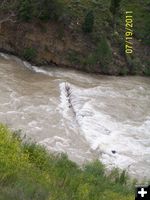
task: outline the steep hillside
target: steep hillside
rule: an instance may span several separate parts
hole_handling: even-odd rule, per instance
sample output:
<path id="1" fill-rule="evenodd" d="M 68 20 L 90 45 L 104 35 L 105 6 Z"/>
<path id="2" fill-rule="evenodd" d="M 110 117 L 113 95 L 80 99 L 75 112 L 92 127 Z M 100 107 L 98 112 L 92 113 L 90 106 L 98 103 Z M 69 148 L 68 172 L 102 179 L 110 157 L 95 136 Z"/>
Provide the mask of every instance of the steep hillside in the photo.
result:
<path id="1" fill-rule="evenodd" d="M 35 144 L 26 143 L 22 143 L 20 138 L 18 137 L 16 133 L 13 133 L 4 126 L 0 124 L 0 194 L 1 192 L 0 199 L 3 200 L 72 200 L 109 200 L 111 197 L 111 200 L 132 200 L 134 195 L 134 188 L 132 184 L 128 182 L 124 171 L 119 175 L 117 170 L 112 171 L 107 177 L 105 173 L 104 166 L 98 161 L 85 165 L 82 169 L 74 163 L 68 159 L 66 155 L 60 155 L 48 154 L 45 149 Z"/>
<path id="2" fill-rule="evenodd" d="M 40 1 L 38 0 L 2 0 L 0 7 L 0 50 L 10 52 L 18 55 L 38 65 L 46 65 L 53 64 L 67 67 L 71 67 L 90 72 L 94 72 L 106 74 L 122 75 L 133 74 L 141 74 L 150 75 L 150 50 L 149 46 L 150 42 L 150 5 L 148 0 L 136 0 L 130 1 L 124 0 L 120 1 L 110 0 L 59 0 L 55 1 L 45 0 Z M 132 21 L 133 25 L 132 29 L 133 35 L 131 40 L 133 52 L 129 54 L 125 53 L 126 38 L 125 35 L 128 31 L 125 29 L 126 25 L 126 11 L 132 11 Z"/>

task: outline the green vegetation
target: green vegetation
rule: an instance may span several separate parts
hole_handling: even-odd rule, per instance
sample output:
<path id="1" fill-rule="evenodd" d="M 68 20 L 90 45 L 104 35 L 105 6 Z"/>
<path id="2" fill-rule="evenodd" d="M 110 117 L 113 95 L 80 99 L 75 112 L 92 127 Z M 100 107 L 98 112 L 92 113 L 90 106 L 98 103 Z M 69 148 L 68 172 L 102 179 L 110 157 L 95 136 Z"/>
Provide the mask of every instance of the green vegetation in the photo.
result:
<path id="1" fill-rule="evenodd" d="M 112 54 L 111 49 L 106 38 L 104 37 L 102 37 L 102 38 L 98 40 L 98 42 L 97 47 L 93 53 L 89 54 L 87 58 L 84 59 L 83 64 L 88 67 L 92 66 L 91 67 L 91 69 L 93 65 L 98 64 L 99 64 L 101 68 L 103 73 L 106 73 L 110 64 L 112 60 Z"/>
<path id="2" fill-rule="evenodd" d="M 89 11 L 85 17 L 85 20 L 83 26 L 83 30 L 85 33 L 89 33 L 93 31 L 94 20 L 94 16 L 93 11 L 90 11 L 90 13 Z"/>
<path id="3" fill-rule="evenodd" d="M 44 20 L 50 20 L 57 19 L 65 15 L 69 15 L 73 21 L 77 21 L 83 26 L 79 27 L 82 29 L 84 25 L 87 26 L 87 30 L 89 29 L 93 29 L 93 32 L 96 32 L 97 36 L 103 34 L 109 37 L 113 32 L 112 26 L 113 24 L 113 16 L 116 16 L 116 21 L 117 31 L 123 36 L 124 32 L 125 18 L 125 11 L 133 11 L 134 27 L 134 32 L 137 38 L 142 39 L 143 42 L 149 44 L 150 18 L 150 11 L 149 13 L 150 5 L 149 0 L 145 0 L 141 1 L 134 0 L 130 1 L 126 0 L 78 0 L 20 0 L 2 0 L 0 7 L 0 11 L 6 13 L 12 11 L 18 14 L 19 18 L 23 20 L 28 20 L 36 18 Z M 93 12 L 94 14 L 94 26 L 93 23 Z"/>
<path id="4" fill-rule="evenodd" d="M 112 53 L 109 45 L 108 44 L 108 43 L 105 37 L 103 39 L 102 37 L 99 43 L 98 42 L 98 47 L 97 47 L 95 55 L 97 60 L 100 64 L 102 67 L 105 73 L 105 70 L 109 65 L 112 60 Z"/>
<path id="5" fill-rule="evenodd" d="M 118 27 L 118 29 L 120 25 L 124 23 L 124 17 L 123 13 L 126 11 L 132 11 L 133 13 L 133 18 L 134 28 L 133 26 L 134 33 L 134 37 L 141 40 L 141 43 L 149 45 L 150 43 L 150 33 L 149 35 L 150 29 L 150 4 L 149 0 L 145 0 L 141 1 L 134 0 L 130 1 L 126 0 L 122 0 L 121 3 L 121 10 L 122 8 L 121 16 L 121 20 Z M 121 28 L 120 31 L 122 30 Z"/>
<path id="6" fill-rule="evenodd" d="M 134 196 L 134 190 L 129 183 L 127 185 L 127 178 L 124 171 L 119 175 L 118 170 L 113 170 L 107 177 L 105 174 L 104 166 L 98 161 L 93 162 L 84 166 L 83 169 L 79 168 L 75 163 L 69 160 L 66 155 L 62 154 L 60 155 L 48 154 L 44 148 L 35 144 L 23 143 L 20 138 L 16 133 L 12 133 L 9 129 L 2 125 L 0 125 L 0 200 L 70 200 L 133 200 Z"/>
<path id="7" fill-rule="evenodd" d="M 0 10 L 6 13 L 12 11 L 17 15 L 19 20 L 28 21 L 32 20 L 32 19 L 51 20 L 56 20 L 62 15 L 64 7 L 64 2 L 60 0 L 2 0 L 2 2 L 0 6 Z"/>
<path id="8" fill-rule="evenodd" d="M 150 76 L 150 62 L 146 61 L 148 62 L 143 63 L 145 64 L 144 73 L 146 76 Z"/>
<path id="9" fill-rule="evenodd" d="M 31 48 L 26 48 L 25 50 L 24 48 L 23 56 L 27 61 L 31 61 L 35 58 L 37 53 L 36 50 L 37 49 Z"/>
<path id="10" fill-rule="evenodd" d="M 107 39 L 104 37 L 102 37 L 102 38 L 98 40 L 98 43 L 96 49 L 91 53 L 85 57 L 81 56 L 78 52 L 71 50 L 68 53 L 67 57 L 68 59 L 71 63 L 77 65 L 75 66 L 81 65 L 84 69 L 84 70 L 94 72 L 93 65 L 99 65 L 101 69 L 102 73 L 107 73 L 110 63 L 111 65 L 112 59 L 112 53 L 110 45 L 108 43 Z"/>
<path id="11" fill-rule="evenodd" d="M 117 15 L 115 14 L 119 11 L 118 10 L 120 7 L 121 0 L 111 0 L 111 5 L 110 10 L 114 16 L 115 15 Z"/>
<path id="12" fill-rule="evenodd" d="M 124 67 L 123 66 L 120 70 L 120 71 L 119 75 L 124 76 L 126 76 L 127 75 L 129 71 L 128 72 L 128 68 Z"/>
<path id="13" fill-rule="evenodd" d="M 83 63 L 83 68 L 87 69 L 87 68 L 91 69 L 98 68 L 97 65 L 103 68 L 104 73 L 107 73 L 111 62 L 114 67 L 116 57 L 118 58 L 122 57 L 121 62 L 117 62 L 120 63 L 126 61 L 125 48 L 125 19 L 126 11 L 133 11 L 133 53 L 133 70 L 127 70 L 131 66 L 130 61 L 123 64 L 128 67 L 126 69 L 122 68 L 120 74 L 125 74 L 128 72 L 132 71 L 132 74 L 137 74 L 142 72 L 142 74 L 149 74 L 149 67 L 142 67 L 145 62 L 149 63 L 149 50 L 144 51 L 144 45 L 148 46 L 150 43 L 150 5 L 149 0 L 138 1 L 136 0 L 129 1 L 129 0 L 62 0 L 2 0 L 0 7 L 0 11 L 5 15 L 9 15 L 13 11 L 18 20 L 28 22 L 37 21 L 44 25 L 44 21 L 57 21 L 56 25 L 58 28 L 58 40 L 62 40 L 63 35 L 65 39 L 65 31 L 69 30 L 73 37 L 77 38 L 79 36 L 81 44 L 81 47 L 87 39 L 87 47 L 91 45 L 91 49 L 86 51 L 86 47 L 82 55 L 75 55 L 80 52 L 69 53 L 68 59 L 73 63 L 81 66 Z M 104 42 L 100 40 L 105 36 Z M 115 51 L 116 56 L 110 52 Z M 26 57 L 30 59 L 30 55 Z M 104 52 L 107 52 L 105 57 Z M 104 51 L 102 48 L 104 45 Z"/>
<path id="14" fill-rule="evenodd" d="M 81 59 L 82 59 L 79 53 L 75 51 L 71 50 L 70 50 L 67 55 L 67 59 L 73 64 L 76 64 L 77 65 L 81 63 Z"/>
<path id="15" fill-rule="evenodd" d="M 130 74 L 134 75 L 142 73 L 141 71 L 141 67 L 142 63 L 141 64 L 140 59 L 133 56 L 128 56 L 130 55 L 126 56 L 126 59 L 130 70 Z"/>
<path id="16" fill-rule="evenodd" d="M 121 0 L 111 0 L 111 3 L 110 10 L 113 16 L 113 26 L 115 30 L 116 21 L 117 13 L 119 12 L 120 8 L 120 6 Z"/>
<path id="17" fill-rule="evenodd" d="M 61 1 L 57 0 L 32 0 L 32 5 L 31 3 L 32 11 L 32 16 L 36 18 L 38 18 L 42 20 L 56 20 L 62 15 L 63 11 L 63 5 Z"/>
<path id="18" fill-rule="evenodd" d="M 32 15 L 31 2 L 30 0 L 20 0 L 18 14 L 19 18 L 21 18 L 23 20 L 28 21 L 32 19 Z"/>

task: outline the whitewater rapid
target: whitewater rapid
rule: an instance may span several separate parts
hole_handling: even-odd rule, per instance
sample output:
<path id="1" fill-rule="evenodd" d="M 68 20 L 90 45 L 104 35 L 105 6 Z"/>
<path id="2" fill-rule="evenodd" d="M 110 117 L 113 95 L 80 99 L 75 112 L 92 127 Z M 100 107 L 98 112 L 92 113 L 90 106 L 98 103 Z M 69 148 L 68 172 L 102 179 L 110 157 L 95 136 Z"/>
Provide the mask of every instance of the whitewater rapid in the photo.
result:
<path id="1" fill-rule="evenodd" d="M 71 159 L 79 163 L 94 159 L 100 159 L 106 166 L 109 169 L 116 167 L 127 170 L 132 175 L 137 178 L 150 179 L 150 79 L 145 77 L 112 77 L 96 75 L 92 75 L 71 70 L 51 67 L 37 67 L 32 65 L 13 56 L 0 53 L 0 122 L 5 123 L 14 130 L 19 129 L 29 138 L 44 146 L 51 151 L 66 152 Z"/>

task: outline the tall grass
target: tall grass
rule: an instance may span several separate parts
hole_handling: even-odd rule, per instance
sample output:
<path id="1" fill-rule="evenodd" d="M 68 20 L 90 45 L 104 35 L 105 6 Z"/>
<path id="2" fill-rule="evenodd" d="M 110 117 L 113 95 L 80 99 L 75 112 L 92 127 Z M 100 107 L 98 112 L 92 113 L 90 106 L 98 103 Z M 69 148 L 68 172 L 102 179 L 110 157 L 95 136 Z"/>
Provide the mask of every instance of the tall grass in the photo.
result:
<path id="1" fill-rule="evenodd" d="M 95 161 L 86 165 L 81 169 L 78 165 L 68 159 L 66 155 L 62 154 L 48 154 L 44 148 L 35 144 L 23 143 L 20 138 L 13 133 L 6 127 L 4 125 L 0 125 L 0 200 L 111 200 L 132 200 L 134 195 L 131 185 L 130 186 L 126 184 L 126 177 L 124 171 L 120 176 L 117 170 L 113 171 L 110 175 L 106 176 L 104 166 L 99 161 Z"/>

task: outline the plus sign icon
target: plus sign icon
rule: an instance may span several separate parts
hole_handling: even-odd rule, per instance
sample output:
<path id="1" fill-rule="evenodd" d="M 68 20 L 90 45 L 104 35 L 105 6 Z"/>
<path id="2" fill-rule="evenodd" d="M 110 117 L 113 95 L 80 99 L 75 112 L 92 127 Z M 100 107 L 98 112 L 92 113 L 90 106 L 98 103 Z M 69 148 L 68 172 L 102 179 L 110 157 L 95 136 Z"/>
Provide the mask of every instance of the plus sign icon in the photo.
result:
<path id="1" fill-rule="evenodd" d="M 145 187 L 147 186 L 139 186 L 137 187 L 136 188 L 136 195 L 135 200 L 150 200 L 150 186 Z"/>

